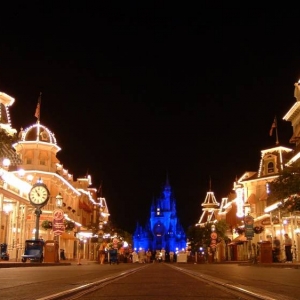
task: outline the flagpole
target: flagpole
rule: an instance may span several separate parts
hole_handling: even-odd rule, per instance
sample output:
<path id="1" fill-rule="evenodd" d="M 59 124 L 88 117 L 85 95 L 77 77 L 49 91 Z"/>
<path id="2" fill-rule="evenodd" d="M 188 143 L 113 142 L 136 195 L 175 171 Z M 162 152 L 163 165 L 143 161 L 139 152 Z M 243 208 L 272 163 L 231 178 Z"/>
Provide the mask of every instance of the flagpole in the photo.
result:
<path id="1" fill-rule="evenodd" d="M 277 119 L 275 115 L 276 125 L 275 129 L 276 135 L 276 145 L 279 145 L 278 132 Z"/>
<path id="2" fill-rule="evenodd" d="M 37 108 L 36 106 L 35 116 L 37 119 L 37 140 L 39 143 L 40 129 L 40 122 L 41 106 L 41 96 L 42 94 L 41 91 L 38 99 Z"/>
<path id="3" fill-rule="evenodd" d="M 271 128 L 269 134 L 271 137 L 273 133 L 273 129 L 275 128 L 276 141 L 276 145 L 280 144 L 279 143 L 278 135 L 277 124 L 277 119 L 275 115 L 274 120 L 271 126 Z"/>

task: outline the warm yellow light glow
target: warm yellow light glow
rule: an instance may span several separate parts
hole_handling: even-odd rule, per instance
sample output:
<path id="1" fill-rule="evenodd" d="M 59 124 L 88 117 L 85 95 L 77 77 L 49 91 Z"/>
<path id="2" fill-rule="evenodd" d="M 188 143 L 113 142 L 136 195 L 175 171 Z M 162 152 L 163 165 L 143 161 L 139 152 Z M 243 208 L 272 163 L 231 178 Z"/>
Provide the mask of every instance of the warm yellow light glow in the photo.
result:
<path id="1" fill-rule="evenodd" d="M 24 177 L 25 173 L 24 169 L 20 169 L 19 168 L 18 173 L 21 178 Z"/>
<path id="2" fill-rule="evenodd" d="M 26 175 L 28 176 L 26 177 L 29 182 L 32 182 L 33 178 L 33 175 L 29 174 L 30 175 Z"/>
<path id="3" fill-rule="evenodd" d="M 265 208 L 264 211 L 266 213 L 268 213 L 274 210 L 275 209 L 277 209 L 281 204 L 282 206 L 282 202 L 278 201 L 280 202 L 277 202 Z"/>
<path id="4" fill-rule="evenodd" d="M 2 163 L 4 168 L 8 168 L 9 167 L 11 162 L 10 161 L 8 158 L 4 158 Z"/>
<path id="5" fill-rule="evenodd" d="M 244 205 L 243 196 L 243 189 L 241 188 L 237 188 L 236 191 L 237 196 L 236 200 L 237 210 L 236 216 L 240 218 L 244 216 L 243 205 Z"/>
<path id="6" fill-rule="evenodd" d="M 12 203 L 5 203 L 3 206 L 3 211 L 7 214 L 8 214 L 13 210 L 13 206 Z"/>

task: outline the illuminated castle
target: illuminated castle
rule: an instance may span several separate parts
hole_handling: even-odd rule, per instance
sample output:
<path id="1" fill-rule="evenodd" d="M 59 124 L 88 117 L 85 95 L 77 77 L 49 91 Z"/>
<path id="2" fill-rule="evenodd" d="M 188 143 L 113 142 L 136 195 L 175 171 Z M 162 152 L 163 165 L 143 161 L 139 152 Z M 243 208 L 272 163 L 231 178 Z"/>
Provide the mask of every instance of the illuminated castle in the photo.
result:
<path id="1" fill-rule="evenodd" d="M 180 250 L 186 247 L 186 236 L 182 226 L 179 222 L 177 216 L 176 205 L 169 182 L 167 177 L 166 183 L 163 189 L 161 196 L 151 204 L 150 219 L 144 228 L 138 224 L 133 235 L 133 245 L 135 249 L 141 249 L 147 250 L 148 248 L 152 250 L 160 250 L 163 248 L 167 251 L 173 251 Z"/>

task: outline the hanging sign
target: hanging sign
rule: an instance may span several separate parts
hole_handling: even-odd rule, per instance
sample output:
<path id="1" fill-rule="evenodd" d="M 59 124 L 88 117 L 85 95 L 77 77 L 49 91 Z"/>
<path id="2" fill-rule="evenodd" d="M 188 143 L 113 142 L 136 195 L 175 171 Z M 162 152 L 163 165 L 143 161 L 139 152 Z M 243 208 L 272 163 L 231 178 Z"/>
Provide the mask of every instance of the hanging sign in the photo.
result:
<path id="1" fill-rule="evenodd" d="M 64 218 L 64 211 L 61 209 L 55 209 L 53 212 L 53 226 L 52 224 L 53 233 L 55 236 L 60 235 L 65 231 Z"/>
<path id="2" fill-rule="evenodd" d="M 216 250 L 215 249 L 217 246 L 217 234 L 216 232 L 212 232 L 210 238 L 211 236 L 210 248 L 211 246 L 212 250 Z"/>
<path id="3" fill-rule="evenodd" d="M 253 223 L 254 225 L 254 218 L 252 216 L 248 215 L 247 216 L 246 215 L 244 219 L 245 229 L 245 235 L 248 240 L 251 240 L 254 236 Z"/>

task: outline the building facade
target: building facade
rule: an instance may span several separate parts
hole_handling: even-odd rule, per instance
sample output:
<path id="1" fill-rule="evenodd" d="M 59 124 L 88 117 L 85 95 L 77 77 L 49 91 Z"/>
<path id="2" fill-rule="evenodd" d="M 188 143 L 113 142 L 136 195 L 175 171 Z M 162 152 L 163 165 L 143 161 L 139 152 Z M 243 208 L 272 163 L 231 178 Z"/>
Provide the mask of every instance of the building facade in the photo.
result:
<path id="1" fill-rule="evenodd" d="M 300 119 L 300 84 L 295 82 L 294 89 L 294 95 L 297 100 L 282 119 L 292 123 L 293 132 L 289 142 L 296 146 L 292 148 L 284 147 L 279 144 L 277 132 L 277 125 L 275 119 L 271 128 L 270 135 L 272 135 L 274 129 L 276 133 L 276 146 L 261 151 L 261 158 L 259 162 L 257 171 L 246 171 L 240 178 L 236 178 L 233 184 L 232 191 L 227 197 L 222 198 L 221 204 L 218 210 L 214 210 L 214 215 L 216 220 L 224 219 L 230 226 L 230 237 L 232 241 L 238 243 L 240 250 L 239 255 L 235 255 L 235 259 L 242 260 L 248 259 L 253 249 L 248 246 L 248 242 L 257 245 L 268 241 L 272 243 L 275 237 L 280 240 L 282 246 L 284 242 L 284 234 L 287 232 L 293 241 L 293 257 L 294 261 L 299 261 L 300 233 L 300 212 L 295 212 L 283 215 L 281 209 L 282 204 L 287 200 L 282 198 L 278 203 L 270 205 L 267 203 L 269 192 L 268 185 L 279 176 L 281 171 L 299 160 L 300 156 L 300 133 L 299 129 Z M 252 216 L 254 220 L 253 226 L 257 228 L 263 228 L 255 233 L 252 239 L 247 240 L 244 233 L 244 218 L 248 215 Z M 284 259 L 284 252 L 282 247 L 281 258 Z"/>
<path id="2" fill-rule="evenodd" d="M 61 149 L 58 145 L 54 134 L 47 127 L 40 123 L 39 117 L 36 113 L 37 122 L 18 132 L 12 128 L 9 116 L 9 106 L 14 103 L 14 99 L 5 93 L 0 93 L 0 130 L 2 135 L 8 137 L 8 143 L 1 143 L 0 192 L 0 240 L 1 244 L 6 244 L 11 260 L 20 261 L 24 250 L 25 240 L 35 239 L 37 229 L 40 238 L 46 241 L 55 239 L 52 229 L 53 213 L 57 207 L 56 198 L 58 194 L 62 199 L 62 209 L 64 213 L 65 230 L 59 237 L 59 248 L 64 249 L 66 259 L 75 259 L 78 254 L 79 243 L 83 245 L 82 257 L 88 259 L 96 259 L 96 245 L 92 242 L 99 232 L 99 225 L 103 224 L 108 221 L 108 209 L 105 198 L 99 197 L 96 189 L 91 187 L 91 177 L 87 176 L 74 181 L 73 177 L 58 159 L 56 155 Z M 38 181 L 45 183 L 50 193 L 50 197 L 47 203 L 42 209 L 42 213 L 39 217 L 39 225 L 36 229 L 37 214 L 34 206 L 30 203 L 28 194 L 33 185 Z M 10 148 L 10 140 L 14 141 Z"/>

